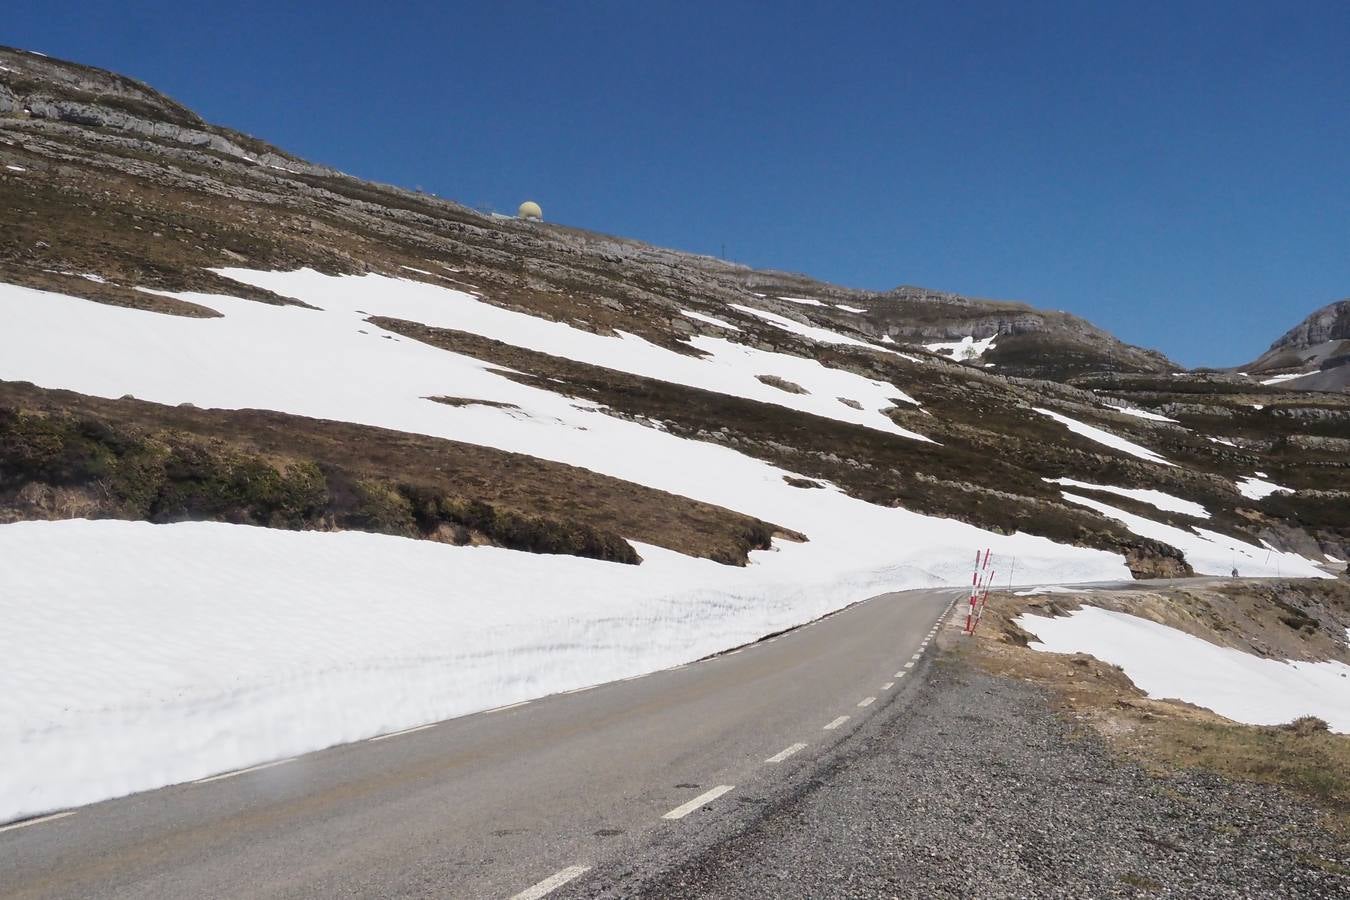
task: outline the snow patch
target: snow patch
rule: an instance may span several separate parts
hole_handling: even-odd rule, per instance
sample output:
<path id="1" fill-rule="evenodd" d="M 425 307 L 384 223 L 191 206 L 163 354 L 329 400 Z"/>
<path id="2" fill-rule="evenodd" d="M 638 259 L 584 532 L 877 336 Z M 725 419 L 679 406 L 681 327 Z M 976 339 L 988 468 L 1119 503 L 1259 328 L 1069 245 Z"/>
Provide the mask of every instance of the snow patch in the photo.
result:
<path id="1" fill-rule="evenodd" d="M 1170 423 L 1177 423 L 1177 420 L 1149 411 L 1122 405 L 1120 406 L 1107 403 L 1107 407 L 1117 412 L 1152 421 L 1156 421 Z"/>
<path id="2" fill-rule="evenodd" d="M 1295 379 L 1304 377 L 1311 373 L 1288 373 L 1274 376 L 1260 381 L 1261 386 L 1272 385 Z"/>
<path id="3" fill-rule="evenodd" d="M 1065 477 L 1055 479 L 1045 478 L 1046 482 L 1067 486 L 1096 490 L 1138 500 L 1149 504 L 1161 510 L 1175 512 L 1198 518 L 1209 519 L 1211 514 L 1200 504 L 1180 498 L 1155 489 L 1136 489 L 1094 484 Z"/>
<path id="4" fill-rule="evenodd" d="M 836 308 L 851 313 L 862 314 L 868 311 L 865 309 L 851 306 L 844 304 L 834 304 Z"/>
<path id="5" fill-rule="evenodd" d="M 1265 473 L 1258 472 L 1255 476 L 1244 477 L 1236 483 L 1237 490 L 1245 497 L 1256 501 L 1275 493 L 1280 492 L 1294 493 L 1293 489 L 1281 486 L 1265 479 Z"/>
<path id="6" fill-rule="evenodd" d="M 794 297 L 780 296 L 778 299 L 802 305 L 820 307 L 827 305 L 820 301 L 812 298 Z"/>
<path id="7" fill-rule="evenodd" d="M 952 359 L 959 361 L 968 361 L 980 359 L 986 351 L 993 347 L 997 334 L 977 341 L 973 336 L 967 336 L 955 342 L 944 342 L 924 344 L 925 349 L 938 354 L 948 356 Z"/>
<path id="8" fill-rule="evenodd" d="M 712 316 L 695 311 L 681 309 L 680 313 L 686 317 L 724 328 L 733 331 L 741 331 L 740 327 Z"/>
<path id="9" fill-rule="evenodd" d="M 1243 577 L 1295 577 L 1330 578 L 1315 563 L 1297 554 L 1278 551 L 1268 547 L 1252 545 L 1220 533 L 1194 526 L 1189 531 L 1132 514 L 1092 499 L 1062 490 L 1064 499 L 1096 511 L 1123 524 L 1134 534 L 1163 542 L 1179 550 L 1198 575 L 1228 575 L 1235 567 Z"/>
<path id="10" fill-rule="evenodd" d="M 1103 445 L 1135 457 L 1169 466 L 1175 465 L 1155 452 L 1102 429 L 1080 422 L 1062 414 L 1043 408 L 1032 408 L 1035 412 L 1047 416 L 1064 425 L 1073 432 Z"/>
<path id="11" fill-rule="evenodd" d="M 1175 628 L 1125 613 L 1086 606 L 1065 617 L 1048 618 L 1024 613 L 1015 620 L 1019 627 L 1040 639 L 1028 645 L 1035 650 L 1059 653 L 1085 653 L 1122 668 L 1133 683 L 1151 697 L 1180 700 L 1207 708 L 1234 721 L 1255 725 L 1280 725 L 1309 714 L 1325 719 L 1333 732 L 1350 733 L 1350 666 L 1337 661 L 1312 662 L 1265 659 L 1233 648 L 1221 647 Z"/>

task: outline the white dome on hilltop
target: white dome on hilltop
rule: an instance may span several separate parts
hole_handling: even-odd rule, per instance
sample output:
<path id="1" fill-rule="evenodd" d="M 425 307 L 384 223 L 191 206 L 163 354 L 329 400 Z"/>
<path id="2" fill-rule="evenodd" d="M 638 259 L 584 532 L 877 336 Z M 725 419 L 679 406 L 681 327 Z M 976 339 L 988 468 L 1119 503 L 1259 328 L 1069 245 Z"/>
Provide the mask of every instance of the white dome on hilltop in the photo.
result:
<path id="1" fill-rule="evenodd" d="M 540 206 L 534 201 L 525 201 L 519 206 L 518 213 L 518 217 L 523 219 L 542 220 L 542 211 Z"/>

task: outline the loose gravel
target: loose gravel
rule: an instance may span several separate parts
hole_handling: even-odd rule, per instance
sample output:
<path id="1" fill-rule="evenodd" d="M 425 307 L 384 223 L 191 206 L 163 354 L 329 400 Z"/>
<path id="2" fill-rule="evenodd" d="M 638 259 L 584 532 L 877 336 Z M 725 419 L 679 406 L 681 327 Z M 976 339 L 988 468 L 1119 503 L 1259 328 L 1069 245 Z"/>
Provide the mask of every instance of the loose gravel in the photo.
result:
<path id="1" fill-rule="evenodd" d="M 929 668 L 924 683 L 894 698 L 855 735 L 777 796 L 743 800 L 743 813 L 690 840 L 703 842 L 672 867 L 673 846 L 664 841 L 624 866 L 602 868 L 568 896 L 690 898 L 1061 897 L 1350 898 L 1350 851 L 1318 825 L 1315 811 L 1278 789 L 1197 773 L 1158 777 L 1110 754 L 1096 735 L 1084 732 L 1054 713 L 1041 690 L 1024 682 L 984 674 L 949 656 Z"/>

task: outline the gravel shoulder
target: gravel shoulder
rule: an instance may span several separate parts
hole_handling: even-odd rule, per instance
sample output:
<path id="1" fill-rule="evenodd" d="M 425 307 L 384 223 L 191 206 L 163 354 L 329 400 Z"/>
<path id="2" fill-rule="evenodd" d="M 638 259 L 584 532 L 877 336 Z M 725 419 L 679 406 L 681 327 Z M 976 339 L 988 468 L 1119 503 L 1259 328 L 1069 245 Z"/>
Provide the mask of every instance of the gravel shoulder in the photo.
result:
<path id="1" fill-rule="evenodd" d="M 1111 752 L 1096 733 L 1057 711 L 1047 690 L 1023 681 L 985 673 L 950 648 L 841 746 L 783 786 L 777 796 L 747 799 L 740 814 L 711 824 L 683 845 L 655 843 L 625 865 L 603 867 L 558 896 L 613 897 L 1320 897 L 1350 897 L 1350 854 L 1345 843 L 1324 828 L 1317 810 L 1277 787 L 1229 780 L 1206 772 L 1155 775 Z"/>

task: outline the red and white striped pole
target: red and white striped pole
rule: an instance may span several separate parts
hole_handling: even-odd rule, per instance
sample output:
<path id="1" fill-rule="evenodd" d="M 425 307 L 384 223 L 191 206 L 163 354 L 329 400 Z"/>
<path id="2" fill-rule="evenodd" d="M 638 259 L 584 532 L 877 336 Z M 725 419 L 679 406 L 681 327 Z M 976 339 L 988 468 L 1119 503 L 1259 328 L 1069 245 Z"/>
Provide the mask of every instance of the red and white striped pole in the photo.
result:
<path id="1" fill-rule="evenodd" d="M 989 568 L 992 556 L 992 548 L 987 548 L 982 552 L 977 549 L 974 570 L 972 574 L 972 588 L 968 603 L 968 610 L 964 632 L 973 636 L 982 614 L 981 604 L 986 600 L 993 576 L 993 572 Z"/>
<path id="2" fill-rule="evenodd" d="M 987 596 L 988 586 L 982 575 L 986 574 L 991 556 L 991 548 L 986 548 L 983 552 L 977 549 L 974 569 L 972 573 L 972 584 L 969 599 L 965 630 L 965 634 L 973 634 L 979 618 L 979 606 L 981 591 Z"/>

